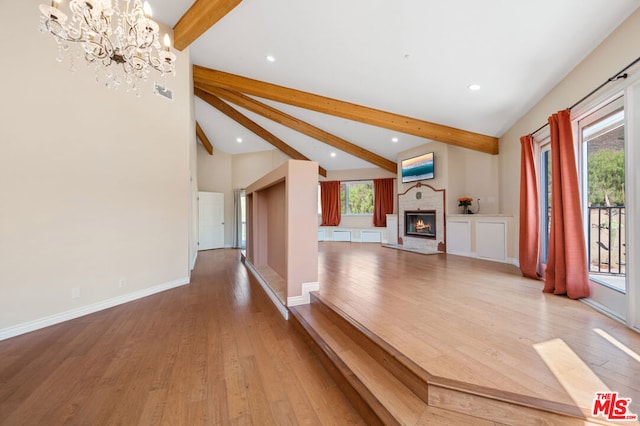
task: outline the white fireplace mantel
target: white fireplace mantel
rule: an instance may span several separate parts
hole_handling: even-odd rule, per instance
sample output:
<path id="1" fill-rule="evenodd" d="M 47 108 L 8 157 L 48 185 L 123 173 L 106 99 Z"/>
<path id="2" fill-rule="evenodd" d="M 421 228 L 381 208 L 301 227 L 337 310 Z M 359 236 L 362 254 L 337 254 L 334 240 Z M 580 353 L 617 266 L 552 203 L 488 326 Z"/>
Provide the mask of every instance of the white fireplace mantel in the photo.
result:
<path id="1" fill-rule="evenodd" d="M 446 213 L 445 208 L 446 190 L 442 189 L 436 189 L 428 185 L 419 182 L 402 193 L 398 195 L 398 204 L 397 226 L 398 244 L 404 248 L 413 250 L 429 252 L 446 252 Z M 407 235 L 405 232 L 405 211 L 419 211 L 422 210 L 431 210 L 435 211 L 436 234 L 434 239 L 426 238 L 418 236 Z"/>

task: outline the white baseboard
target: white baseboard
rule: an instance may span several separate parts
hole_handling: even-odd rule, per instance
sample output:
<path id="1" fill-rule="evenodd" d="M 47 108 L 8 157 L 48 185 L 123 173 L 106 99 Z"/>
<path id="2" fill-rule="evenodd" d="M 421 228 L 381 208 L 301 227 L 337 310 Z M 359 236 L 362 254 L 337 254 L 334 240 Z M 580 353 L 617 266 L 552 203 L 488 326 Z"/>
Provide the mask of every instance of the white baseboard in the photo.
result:
<path id="1" fill-rule="evenodd" d="M 266 281 L 262 277 L 255 268 L 253 264 L 245 257 L 244 262 L 247 267 L 257 280 L 267 295 L 278 310 L 283 316 L 285 320 L 288 320 L 288 310 L 273 291 Z"/>
<path id="2" fill-rule="evenodd" d="M 70 320 L 116 306 L 139 299 L 177 287 L 188 284 L 190 281 L 189 276 L 181 279 L 151 287 L 141 290 L 78 308 L 9 327 L 0 330 L 0 341 L 46 327 Z"/>
<path id="3" fill-rule="evenodd" d="M 287 306 L 292 307 L 290 306 L 295 306 L 302 305 L 310 303 L 310 291 L 319 291 L 319 282 L 309 282 L 307 283 L 302 283 L 302 295 L 296 296 L 288 297 L 287 302 Z"/>
<path id="4" fill-rule="evenodd" d="M 519 267 L 519 263 L 517 259 L 511 258 L 505 258 L 504 260 L 478 256 L 476 252 L 463 252 L 447 251 L 448 255 L 449 254 L 484 260 L 493 261 L 493 262 L 513 264 Z"/>

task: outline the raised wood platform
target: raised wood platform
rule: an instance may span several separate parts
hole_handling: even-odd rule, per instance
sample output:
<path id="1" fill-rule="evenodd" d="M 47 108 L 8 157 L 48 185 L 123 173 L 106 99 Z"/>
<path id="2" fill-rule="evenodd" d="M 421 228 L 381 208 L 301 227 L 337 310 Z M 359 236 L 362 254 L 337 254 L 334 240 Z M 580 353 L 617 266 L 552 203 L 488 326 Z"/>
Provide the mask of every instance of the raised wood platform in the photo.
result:
<path id="1" fill-rule="evenodd" d="M 520 277 L 516 268 L 508 265 L 448 255 L 425 256 L 368 245 L 321 243 L 320 248 L 320 293 L 313 294 L 312 305 L 291 309 L 293 320 L 321 356 L 325 365 L 368 422 L 390 424 L 605 424 L 603 417 L 589 418 L 595 392 L 611 390 L 633 400 L 631 411 L 637 414 L 640 400 L 640 335 L 579 302 L 541 293 L 541 283 Z"/>

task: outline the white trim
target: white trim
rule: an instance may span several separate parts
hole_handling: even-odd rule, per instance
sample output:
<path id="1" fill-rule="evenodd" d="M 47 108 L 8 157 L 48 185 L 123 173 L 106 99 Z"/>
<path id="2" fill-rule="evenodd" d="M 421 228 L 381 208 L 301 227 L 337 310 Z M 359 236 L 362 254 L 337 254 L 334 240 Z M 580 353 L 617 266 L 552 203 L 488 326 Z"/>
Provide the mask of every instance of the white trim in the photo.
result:
<path id="1" fill-rule="evenodd" d="M 589 298 L 581 298 L 580 301 L 585 304 L 608 317 L 617 321 L 627 326 L 627 321 L 611 310 L 605 306 Z"/>
<path id="2" fill-rule="evenodd" d="M 309 282 L 305 283 L 302 283 L 301 287 L 302 291 L 302 295 L 296 296 L 288 297 L 287 304 L 289 307 L 308 304 L 310 303 L 310 291 L 319 291 L 319 282 Z"/>
<path id="3" fill-rule="evenodd" d="M 640 152 L 637 147 L 640 142 L 640 128 L 638 124 L 640 116 L 640 83 L 637 78 L 627 86 L 625 92 L 625 113 L 627 117 L 625 124 L 625 179 L 627 203 L 626 209 L 627 217 L 637 218 L 640 205 L 638 198 L 638 188 L 637 183 L 640 178 L 640 172 L 633 165 L 638 163 Z M 640 227 L 636 220 L 626 220 L 626 227 L 626 286 L 627 308 L 627 324 L 637 330 L 640 326 L 640 290 L 638 262 L 640 258 Z"/>
<path id="4" fill-rule="evenodd" d="M 198 251 L 196 249 L 193 259 L 192 263 L 190 267 L 190 271 L 192 271 L 194 270 L 198 255 Z"/>
<path id="5" fill-rule="evenodd" d="M 268 284 L 258 272 L 255 268 L 253 264 L 245 257 L 244 262 L 248 269 L 254 276 L 277 309 L 281 313 L 285 320 L 288 320 L 288 310 L 273 291 Z"/>
<path id="6" fill-rule="evenodd" d="M 517 258 L 513 258 L 507 257 L 506 262 L 512 264 L 518 268 L 520 268 L 519 259 Z"/>
<path id="7" fill-rule="evenodd" d="M 60 323 L 97 312 L 168 290 L 191 283 L 189 277 L 185 277 L 177 280 L 147 288 L 131 293 L 120 296 L 67 311 L 9 327 L 0 330 L 0 341 L 46 327 Z"/>

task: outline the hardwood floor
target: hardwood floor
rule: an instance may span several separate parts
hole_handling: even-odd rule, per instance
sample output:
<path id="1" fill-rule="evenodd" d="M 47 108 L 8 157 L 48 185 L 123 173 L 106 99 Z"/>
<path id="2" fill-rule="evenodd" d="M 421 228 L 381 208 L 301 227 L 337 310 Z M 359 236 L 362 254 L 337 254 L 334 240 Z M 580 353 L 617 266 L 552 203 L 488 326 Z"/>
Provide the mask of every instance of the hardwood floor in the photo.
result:
<path id="1" fill-rule="evenodd" d="M 386 248 L 373 244 L 324 242 L 320 244 L 319 257 L 320 295 L 399 351 L 433 376 L 481 387 L 578 407 L 585 414 L 591 412 L 595 392 L 616 391 L 621 397 L 632 398 L 631 412 L 640 414 L 640 334 L 576 301 L 542 292 L 542 283 L 522 277 L 515 266 L 450 255 L 423 255 Z"/>
<path id="2" fill-rule="evenodd" d="M 240 262 L 240 253 L 235 250 L 200 251 L 191 284 L 110 309 L 0 342 L 0 425 L 117 424 L 129 425 L 270 424 L 310 424 L 339 425 L 364 423 L 297 332 L 282 317 Z"/>
<path id="3" fill-rule="evenodd" d="M 200 252 L 192 284 L 51 327 L 0 342 L 0 425 L 115 424 L 365 424 L 301 337 L 280 314 L 240 262 L 240 253 L 232 249 Z M 320 295 L 344 311 L 435 377 L 590 409 L 595 392 L 610 390 L 632 399 L 631 412 L 640 413 L 640 335 L 578 302 L 542 293 L 541 283 L 521 277 L 514 266 L 448 255 L 422 255 L 369 244 L 323 242 L 319 252 Z"/>

